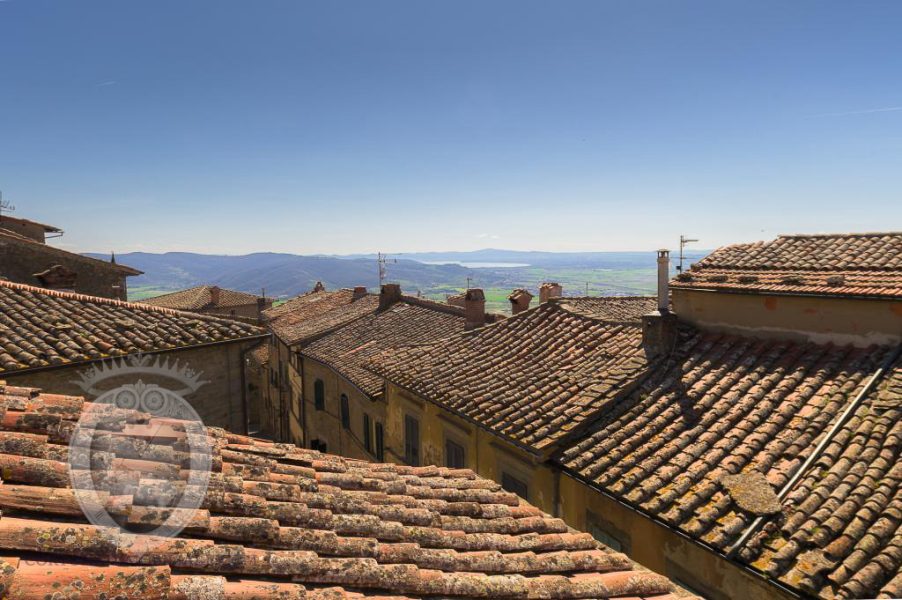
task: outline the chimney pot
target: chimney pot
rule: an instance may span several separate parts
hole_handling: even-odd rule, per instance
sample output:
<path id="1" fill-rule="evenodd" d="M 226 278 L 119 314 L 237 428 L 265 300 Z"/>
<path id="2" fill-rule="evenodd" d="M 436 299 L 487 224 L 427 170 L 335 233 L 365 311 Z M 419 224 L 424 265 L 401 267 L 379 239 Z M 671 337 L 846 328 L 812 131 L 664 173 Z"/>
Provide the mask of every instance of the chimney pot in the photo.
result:
<path id="1" fill-rule="evenodd" d="M 364 286 L 354 286 L 353 292 L 352 301 L 355 301 L 366 296 L 367 294 L 367 288 Z"/>
<path id="2" fill-rule="evenodd" d="M 658 269 L 657 295 L 658 299 L 658 311 L 661 313 L 669 312 L 669 285 L 670 269 L 669 250 L 662 249 L 658 251 L 657 263 Z"/>
<path id="3" fill-rule="evenodd" d="M 472 288 L 467 290 L 464 298 L 465 308 L 466 329 L 474 329 L 482 326 L 486 323 L 485 302 L 485 298 L 483 290 L 478 288 Z"/>
<path id="4" fill-rule="evenodd" d="M 379 310 L 385 310 L 401 299 L 401 289 L 399 284 L 393 283 L 389 283 L 381 285 L 379 304 Z"/>
<path id="5" fill-rule="evenodd" d="M 516 315 L 529 309 L 529 305 L 533 296 L 527 289 L 515 289 L 508 298 L 511 304 L 512 314 Z"/>
<path id="6" fill-rule="evenodd" d="M 546 282 L 541 285 L 539 289 L 540 297 L 540 303 L 545 303 L 554 298 L 562 297 L 562 288 L 561 284 L 554 282 Z"/>
<path id="7" fill-rule="evenodd" d="M 220 301 L 220 288 L 217 286 L 212 286 L 209 288 L 211 299 L 211 304 L 215 306 L 215 305 L 219 305 Z"/>
<path id="8" fill-rule="evenodd" d="M 325 291 L 325 287 L 322 283 L 321 281 L 317 281 L 312 290 L 314 292 L 321 292 Z"/>

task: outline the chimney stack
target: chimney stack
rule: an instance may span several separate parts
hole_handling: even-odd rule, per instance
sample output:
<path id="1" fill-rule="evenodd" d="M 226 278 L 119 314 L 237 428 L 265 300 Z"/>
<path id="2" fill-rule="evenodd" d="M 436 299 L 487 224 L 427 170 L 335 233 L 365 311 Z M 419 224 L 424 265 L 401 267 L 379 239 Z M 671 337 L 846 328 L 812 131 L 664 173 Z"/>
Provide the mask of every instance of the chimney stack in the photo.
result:
<path id="1" fill-rule="evenodd" d="M 217 286 L 210 286 L 209 290 L 211 298 L 211 304 L 215 306 L 219 305 L 220 301 L 220 288 Z"/>
<path id="2" fill-rule="evenodd" d="M 359 300 L 367 295 L 367 288 L 364 286 L 354 286 L 352 300 L 353 301 Z"/>
<path id="3" fill-rule="evenodd" d="M 669 312 L 669 279 L 670 275 L 669 270 L 669 250 L 665 249 L 658 250 L 657 267 L 657 285 L 658 309 L 660 313 Z"/>
<path id="4" fill-rule="evenodd" d="M 314 292 L 321 292 L 325 291 L 325 286 L 323 285 L 321 281 L 317 281 L 315 285 L 312 290 Z"/>
<path id="5" fill-rule="evenodd" d="M 401 299 L 401 289 L 399 284 L 391 283 L 381 285 L 379 304 L 379 311 L 386 310 Z"/>
<path id="6" fill-rule="evenodd" d="M 540 297 L 540 303 L 545 303 L 554 298 L 562 297 L 562 287 L 559 283 L 553 282 L 546 282 L 541 285 L 539 289 Z"/>
<path id="7" fill-rule="evenodd" d="M 656 311 L 642 317 L 642 325 L 643 345 L 650 359 L 668 354 L 675 345 L 678 331 L 677 316 L 670 311 L 669 302 L 669 250 L 663 249 L 658 251 L 657 261 L 658 269 L 658 307 Z"/>
<path id="8" fill-rule="evenodd" d="M 465 307 L 465 318 L 466 322 L 465 326 L 467 330 L 478 328 L 483 326 L 486 322 L 485 301 L 483 290 L 478 288 L 467 289 L 464 299 Z"/>
<path id="9" fill-rule="evenodd" d="M 529 305 L 533 296 L 528 290 L 520 288 L 513 291 L 508 298 L 511 304 L 512 314 L 516 315 L 529 309 Z"/>

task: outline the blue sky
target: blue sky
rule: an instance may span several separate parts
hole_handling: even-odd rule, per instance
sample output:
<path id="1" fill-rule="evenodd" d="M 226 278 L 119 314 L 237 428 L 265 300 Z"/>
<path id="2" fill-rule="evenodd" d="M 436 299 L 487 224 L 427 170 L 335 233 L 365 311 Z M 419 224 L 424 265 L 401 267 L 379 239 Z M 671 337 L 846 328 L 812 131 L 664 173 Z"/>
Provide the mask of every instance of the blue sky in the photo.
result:
<path id="1" fill-rule="evenodd" d="M 21 215 L 66 228 L 61 244 L 75 250 L 185 250 L 237 254 L 254 251 L 323 252 L 466 250 L 488 247 L 549 250 L 639 250 L 674 246 L 681 232 L 701 239 L 701 247 L 773 237 L 779 233 L 902 229 L 902 2 L 675 2 L 328 1 L 218 0 L 88 1 L 0 0 L 0 189 Z"/>

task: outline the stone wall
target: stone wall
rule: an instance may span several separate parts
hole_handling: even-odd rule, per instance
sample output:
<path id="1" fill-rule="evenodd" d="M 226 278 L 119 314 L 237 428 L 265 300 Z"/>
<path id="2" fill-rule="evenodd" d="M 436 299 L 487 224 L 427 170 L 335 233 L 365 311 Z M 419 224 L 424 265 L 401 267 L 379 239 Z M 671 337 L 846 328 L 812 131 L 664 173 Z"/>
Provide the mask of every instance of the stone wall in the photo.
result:
<path id="1" fill-rule="evenodd" d="M 43 245 L 0 236 L 0 275 L 10 281 L 43 287 L 42 282 L 33 274 L 43 272 L 56 264 L 78 273 L 74 291 L 94 296 L 122 299 L 127 299 L 126 275 L 114 265 Z M 113 286 L 120 286 L 118 290 Z"/>
<path id="2" fill-rule="evenodd" d="M 177 359 L 182 367 L 186 366 L 199 373 L 201 380 L 206 381 L 197 390 L 185 396 L 206 425 L 222 427 L 241 434 L 245 431 L 245 420 L 242 370 L 246 367 L 242 362 L 242 350 L 253 347 L 256 342 L 232 342 L 191 349 L 171 351 L 148 356 L 152 359 L 169 359 L 171 364 Z M 48 392 L 75 395 L 86 395 L 77 383 L 80 379 L 80 375 L 94 365 L 81 364 L 29 373 L 4 375 L 3 379 L 12 385 L 38 387 Z M 134 383 L 136 378 L 140 378 L 145 384 L 154 383 L 171 390 L 180 388 L 179 382 L 167 376 L 141 374 L 106 378 L 97 387 L 103 391 L 125 383 Z"/>

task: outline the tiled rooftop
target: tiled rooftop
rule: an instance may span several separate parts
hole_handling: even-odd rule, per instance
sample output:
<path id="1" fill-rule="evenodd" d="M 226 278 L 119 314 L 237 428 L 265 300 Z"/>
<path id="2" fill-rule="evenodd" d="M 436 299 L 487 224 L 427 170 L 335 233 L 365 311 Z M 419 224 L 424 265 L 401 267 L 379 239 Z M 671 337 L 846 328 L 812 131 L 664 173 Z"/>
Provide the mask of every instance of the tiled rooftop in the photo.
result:
<path id="1" fill-rule="evenodd" d="M 303 354 L 331 366 L 368 395 L 375 396 L 382 392 L 382 378 L 365 368 L 368 361 L 381 352 L 394 347 L 429 343 L 464 331 L 465 320 L 461 311 L 442 304 L 409 298 L 394 304 L 386 310 L 372 313 L 349 323 L 315 341 L 303 350 Z"/>
<path id="2" fill-rule="evenodd" d="M 160 480 L 162 473 L 185 480 L 185 427 L 178 421 L 119 409 L 108 422 L 109 433 L 101 463 L 120 466 L 120 477 L 97 477 L 106 509 L 129 526 L 129 532 L 89 524 L 81 511 L 67 473 L 68 442 L 85 407 L 81 399 L 0 385 L 0 456 L 4 481 L 0 488 L 0 590 L 9 598 L 212 598 L 230 600 L 258 598 L 431 598 L 668 598 L 676 591 L 672 584 L 551 517 L 468 470 L 367 463 L 209 429 L 214 471 L 200 509 L 192 514 L 186 533 L 178 538 L 161 538 L 142 533 L 167 516 L 165 499 L 182 488 Z"/>
<path id="3" fill-rule="evenodd" d="M 220 307 L 224 308 L 249 305 L 256 305 L 258 296 L 249 293 L 233 290 L 219 288 L 219 300 L 214 305 L 212 291 L 213 286 L 203 285 L 143 300 L 142 302 L 149 305 L 171 308 L 179 310 L 199 310 L 205 308 Z"/>
<path id="4" fill-rule="evenodd" d="M 18 370 L 79 362 L 136 353 L 173 349 L 264 335 L 260 328 L 220 318 L 185 313 L 163 308 L 66 292 L 53 291 L 26 285 L 0 281 L 0 373 L 8 374 Z"/>
<path id="5" fill-rule="evenodd" d="M 536 450 L 546 448 L 588 421 L 647 367 L 639 317 L 647 311 L 649 299 L 628 300 L 608 298 L 564 299 L 550 302 L 479 330 L 454 336 L 430 345 L 406 348 L 386 353 L 373 360 L 370 367 L 390 380 L 420 396 L 457 412 L 515 442 Z"/>
<path id="6" fill-rule="evenodd" d="M 352 289 L 341 289 L 334 291 L 315 291 L 300 295 L 280 305 L 267 310 L 263 313 L 269 328 L 281 339 L 290 345 L 315 337 L 362 316 L 375 311 L 380 303 L 377 295 L 367 294 L 358 298 Z"/>
<path id="7" fill-rule="evenodd" d="M 740 557 L 784 584 L 825 597 L 902 596 L 902 471 L 900 467 L 902 388 L 897 360 L 889 378 L 867 400 L 781 503 L 778 496 L 844 409 L 894 350 L 886 347 L 857 348 L 762 340 L 684 329 L 674 355 L 598 420 L 587 434 L 564 451 L 560 462 L 574 473 L 633 506 L 724 552 L 737 541 L 758 516 L 764 516 L 768 527 L 740 552 Z"/>
<path id="8" fill-rule="evenodd" d="M 731 245 L 718 249 L 675 278 L 672 284 L 676 289 L 685 288 L 738 290 L 792 294 L 845 295 L 872 297 L 902 297 L 902 233 L 875 233 L 871 234 L 803 235 L 784 235 L 772 241 Z"/>

